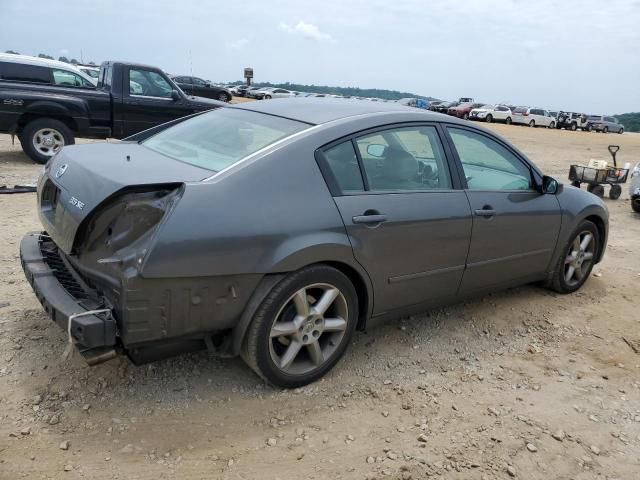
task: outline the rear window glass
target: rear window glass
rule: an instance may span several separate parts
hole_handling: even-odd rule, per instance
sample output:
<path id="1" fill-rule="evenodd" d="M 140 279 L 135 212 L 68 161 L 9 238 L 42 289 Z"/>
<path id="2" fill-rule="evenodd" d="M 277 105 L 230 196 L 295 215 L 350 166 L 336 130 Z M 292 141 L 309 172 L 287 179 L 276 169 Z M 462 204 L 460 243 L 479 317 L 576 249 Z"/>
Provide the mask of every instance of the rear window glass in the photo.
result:
<path id="1" fill-rule="evenodd" d="M 528 109 L 529 108 L 523 107 L 519 107 L 514 110 L 515 113 L 526 113 Z"/>
<path id="2" fill-rule="evenodd" d="M 308 128 L 309 124 L 255 112 L 229 108 L 220 108 L 195 117 L 168 128 L 142 142 L 147 148 L 177 160 L 213 171 L 219 171 L 235 163 L 245 157 L 281 139 Z"/>
<path id="3" fill-rule="evenodd" d="M 12 81 L 28 82 L 47 83 L 51 83 L 51 75 L 50 70 L 46 67 L 9 62 L 0 62 L 0 79 Z"/>

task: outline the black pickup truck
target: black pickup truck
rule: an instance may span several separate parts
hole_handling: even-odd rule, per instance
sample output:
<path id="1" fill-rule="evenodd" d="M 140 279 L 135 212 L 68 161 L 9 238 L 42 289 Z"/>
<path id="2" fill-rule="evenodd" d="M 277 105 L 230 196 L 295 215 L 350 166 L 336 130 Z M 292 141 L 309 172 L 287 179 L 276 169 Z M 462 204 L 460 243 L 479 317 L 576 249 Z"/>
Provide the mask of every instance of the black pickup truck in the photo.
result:
<path id="1" fill-rule="evenodd" d="M 0 59 L 0 132 L 17 136 L 25 153 L 36 162 L 45 163 L 65 145 L 74 143 L 75 137 L 96 138 L 124 138 L 163 123 L 198 112 L 223 106 L 223 102 L 187 95 L 160 69 L 144 65 L 110 61 L 102 63 L 97 86 L 90 85 L 86 82 L 55 84 L 54 69 L 45 63 L 7 61 L 5 57 Z"/>

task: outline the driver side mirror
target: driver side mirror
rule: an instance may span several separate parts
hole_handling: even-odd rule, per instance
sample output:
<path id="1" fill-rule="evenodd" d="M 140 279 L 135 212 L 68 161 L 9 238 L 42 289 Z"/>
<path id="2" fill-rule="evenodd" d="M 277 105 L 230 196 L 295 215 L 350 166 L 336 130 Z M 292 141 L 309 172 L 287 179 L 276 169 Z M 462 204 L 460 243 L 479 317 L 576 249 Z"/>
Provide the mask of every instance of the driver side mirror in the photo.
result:
<path id="1" fill-rule="evenodd" d="M 542 194 L 558 194 L 562 192 L 563 186 L 562 184 L 552 177 L 544 175 L 542 182 Z"/>
<path id="2" fill-rule="evenodd" d="M 384 153 L 386 148 L 384 145 L 378 144 L 372 144 L 368 145 L 366 150 L 368 155 L 369 155 L 373 157 L 380 158 L 384 156 Z"/>
<path id="3" fill-rule="evenodd" d="M 171 92 L 171 97 L 173 101 L 177 101 L 181 99 L 181 97 L 178 91 L 174 89 Z"/>

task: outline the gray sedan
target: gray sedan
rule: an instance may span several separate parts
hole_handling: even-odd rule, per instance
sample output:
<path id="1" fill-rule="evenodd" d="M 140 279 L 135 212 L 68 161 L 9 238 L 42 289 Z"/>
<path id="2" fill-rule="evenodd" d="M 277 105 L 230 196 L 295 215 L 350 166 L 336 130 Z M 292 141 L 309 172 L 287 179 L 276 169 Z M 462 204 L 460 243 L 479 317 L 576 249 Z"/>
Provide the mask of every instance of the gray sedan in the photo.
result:
<path id="1" fill-rule="evenodd" d="M 605 251 L 608 227 L 608 212 L 600 198 L 547 177 L 524 154 L 503 139 L 468 122 L 395 104 L 325 99 L 286 99 L 225 107 L 159 127 L 122 142 L 67 146 L 48 163 L 38 186 L 38 212 L 45 231 L 25 236 L 20 247 L 24 271 L 41 303 L 91 365 L 124 353 L 137 364 L 204 348 L 217 355 L 241 355 L 256 373 L 273 384 L 292 388 L 317 380 L 331 369 L 344 353 L 354 332 L 379 319 L 394 318 L 484 293 L 537 281 L 560 293 L 579 290 Z"/>

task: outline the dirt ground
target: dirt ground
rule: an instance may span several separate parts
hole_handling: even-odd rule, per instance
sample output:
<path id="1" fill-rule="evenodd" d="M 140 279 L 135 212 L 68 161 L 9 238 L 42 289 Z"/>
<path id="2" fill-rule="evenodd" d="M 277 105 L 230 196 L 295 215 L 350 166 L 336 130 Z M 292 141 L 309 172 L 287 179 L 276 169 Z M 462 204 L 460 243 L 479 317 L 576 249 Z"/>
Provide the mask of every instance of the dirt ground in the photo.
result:
<path id="1" fill-rule="evenodd" d="M 640 340 L 640 215 L 632 214 L 626 187 L 620 200 L 607 202 L 612 217 L 606 257 L 580 292 L 565 297 L 535 286 L 518 288 L 410 318 L 357 334 L 345 357 L 324 380 L 305 388 L 287 392 L 264 385 L 239 359 L 209 359 L 205 353 L 189 355 L 137 368 L 124 358 L 89 368 L 76 356 L 64 362 L 65 334 L 44 315 L 20 268 L 18 248 L 23 233 L 39 228 L 34 194 L 0 195 L 0 478 L 241 479 L 412 479 L 432 477 L 451 479 L 640 479 L 640 357 L 623 339 Z M 640 135 L 610 135 L 495 125 L 489 126 L 509 138 L 549 174 L 565 181 L 569 163 L 608 158 L 607 143 L 620 143 L 620 161 L 640 161 Z M 0 184 L 34 183 L 42 167 L 31 163 L 6 136 L 0 136 Z"/>

